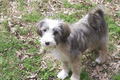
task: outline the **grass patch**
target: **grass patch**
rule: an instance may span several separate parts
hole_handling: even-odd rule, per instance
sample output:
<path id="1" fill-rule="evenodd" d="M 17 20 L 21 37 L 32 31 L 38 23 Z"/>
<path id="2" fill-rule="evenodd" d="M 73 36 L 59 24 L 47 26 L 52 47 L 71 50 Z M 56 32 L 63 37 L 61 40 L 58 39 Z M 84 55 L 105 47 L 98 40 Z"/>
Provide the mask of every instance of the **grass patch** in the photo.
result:
<path id="1" fill-rule="evenodd" d="M 30 32 L 28 28 L 26 29 L 22 28 L 21 29 L 19 25 L 18 28 L 18 33 L 21 35 L 28 35 L 26 34 Z"/>
<path id="2" fill-rule="evenodd" d="M 20 10 L 24 10 L 24 0 L 18 0 L 20 5 L 19 9 L 20 7 Z"/>
<path id="3" fill-rule="evenodd" d="M 120 80 L 120 73 L 118 73 L 114 75 L 114 80 Z"/>
<path id="4" fill-rule="evenodd" d="M 23 21 L 28 22 L 37 22 L 39 20 L 43 19 L 44 15 L 43 17 L 40 12 L 32 11 L 34 12 L 28 13 L 30 14 L 26 13 L 22 16 Z"/>
<path id="5" fill-rule="evenodd" d="M 74 8 L 78 10 L 80 10 L 82 8 L 84 10 L 92 8 L 93 6 L 97 6 L 96 5 L 92 5 L 92 3 L 90 1 L 88 4 L 82 3 L 71 4 L 66 0 L 62 2 L 64 3 L 63 4 L 65 8 Z"/>
<path id="6" fill-rule="evenodd" d="M 41 62 L 40 56 L 35 56 L 35 58 L 34 59 L 28 58 L 30 59 L 26 59 L 23 61 L 19 61 L 21 60 L 17 59 L 16 54 L 16 52 L 14 51 L 19 50 L 22 48 L 26 48 L 28 50 L 26 51 L 34 54 L 40 51 L 39 50 L 39 49 L 32 45 L 27 44 L 23 44 L 21 40 L 15 39 L 17 38 L 5 29 L 6 26 L 5 25 L 1 26 L 0 26 L 1 27 L 0 32 L 1 33 L 0 36 L 0 46 L 1 44 L 0 51 L 0 67 L 1 65 L 0 70 L 0 79 L 2 80 L 7 79 L 11 80 L 10 79 L 14 80 L 21 79 L 26 79 L 26 76 L 30 75 L 30 72 L 34 72 L 39 68 L 41 64 L 40 62 Z M 23 70 L 22 71 L 20 66 L 18 65 L 23 64 L 25 68 L 26 68 L 26 70 Z M 39 64 L 36 66 L 34 66 L 35 62 L 38 62 Z M 36 40 L 35 44 L 38 44 L 38 41 Z M 27 74 L 26 71 L 27 70 L 28 72 Z M 31 47 L 28 47 L 29 46 Z"/>
<path id="7" fill-rule="evenodd" d="M 110 44 L 109 47 L 109 51 L 110 51 L 114 50 L 115 46 L 112 44 Z"/>
<path id="8" fill-rule="evenodd" d="M 10 6 L 8 3 L 8 0 L 0 0 L 0 13 L 4 13 L 5 14 L 3 15 L 8 14 L 6 13 L 8 9 Z"/>
<path id="9" fill-rule="evenodd" d="M 88 77 L 89 75 L 89 73 L 83 69 L 81 73 L 80 79 L 83 80 L 93 80 Z"/>
<path id="10" fill-rule="evenodd" d="M 120 26 L 119 26 L 114 22 L 113 18 L 109 16 L 105 16 L 105 18 L 108 24 L 109 32 L 109 40 L 113 42 L 114 42 L 118 39 L 115 39 L 115 36 L 120 36 Z M 120 37 L 117 38 L 120 39 Z M 113 47 L 112 46 L 112 48 L 113 48 Z"/>
<path id="11" fill-rule="evenodd" d="M 108 0 L 106 1 L 111 2 L 113 0 Z"/>
<path id="12" fill-rule="evenodd" d="M 77 15 L 80 13 L 77 12 L 75 13 L 70 15 L 66 14 L 60 13 L 58 16 L 59 19 L 63 19 L 65 22 L 72 23 L 78 21 L 79 18 L 77 16 L 81 17 L 81 15 Z"/>

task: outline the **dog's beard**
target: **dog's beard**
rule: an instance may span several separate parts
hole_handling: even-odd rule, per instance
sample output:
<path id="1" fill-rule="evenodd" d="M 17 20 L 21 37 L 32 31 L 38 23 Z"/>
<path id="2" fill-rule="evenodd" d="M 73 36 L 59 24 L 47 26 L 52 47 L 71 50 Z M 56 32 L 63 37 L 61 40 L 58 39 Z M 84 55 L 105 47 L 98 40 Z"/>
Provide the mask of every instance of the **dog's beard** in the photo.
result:
<path id="1" fill-rule="evenodd" d="M 57 43 L 55 40 L 53 35 L 44 35 L 44 36 L 40 38 L 40 42 L 42 46 L 47 47 L 54 47 L 58 44 Z"/>

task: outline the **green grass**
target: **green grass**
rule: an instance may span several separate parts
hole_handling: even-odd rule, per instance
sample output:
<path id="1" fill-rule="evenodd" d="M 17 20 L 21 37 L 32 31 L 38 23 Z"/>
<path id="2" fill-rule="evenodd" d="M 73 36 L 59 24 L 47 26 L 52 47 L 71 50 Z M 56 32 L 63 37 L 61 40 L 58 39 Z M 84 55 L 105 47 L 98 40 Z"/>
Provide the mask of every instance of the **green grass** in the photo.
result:
<path id="1" fill-rule="evenodd" d="M 109 51 L 111 51 L 115 49 L 115 46 L 113 44 L 109 44 Z"/>
<path id="2" fill-rule="evenodd" d="M 113 0 L 108 0 L 106 1 L 111 2 Z"/>
<path id="3" fill-rule="evenodd" d="M 114 75 L 114 80 L 120 80 L 120 73 L 118 73 Z"/>
<path id="4" fill-rule="evenodd" d="M 19 8 L 20 10 L 24 10 L 24 4 L 25 6 L 24 0 L 17 0 L 19 3 Z"/>
<path id="5" fill-rule="evenodd" d="M 16 55 L 16 51 L 22 51 L 23 49 L 27 52 L 25 53 L 35 54 L 39 52 L 40 47 L 36 47 L 36 45 L 40 45 L 39 41 L 37 40 L 31 39 L 29 40 L 34 41 L 34 44 L 27 44 L 23 43 L 23 40 L 17 39 L 17 37 L 9 31 L 7 29 L 8 27 L 7 20 L 5 20 L 1 23 L 0 24 L 0 80 L 17 80 L 21 79 L 25 80 L 28 75 L 29 77 L 31 72 L 35 73 L 39 68 L 40 68 L 43 55 L 37 56 L 39 55 L 33 56 L 35 57 L 24 59 L 22 62 Z M 68 23 L 73 23 L 78 21 L 78 20 L 83 17 L 81 16 L 87 14 L 88 10 L 94 8 L 96 5 L 89 6 L 89 5 L 75 3 L 74 5 L 67 2 L 69 1 L 66 0 L 61 2 L 64 8 L 69 9 L 67 8 L 71 9 L 71 8 L 76 10 L 71 14 L 65 14 L 61 11 L 60 11 L 57 13 L 54 14 L 58 17 L 50 16 L 50 18 L 57 19 L 55 18 L 62 19 Z M 25 7 L 27 6 L 24 0 L 15 0 L 19 2 L 19 6 L 18 10 L 22 11 L 23 15 L 22 16 L 21 22 L 22 21 L 27 24 L 35 24 L 37 21 L 42 20 L 42 19 L 48 17 L 44 15 L 43 15 L 40 9 L 37 7 L 38 3 L 36 2 L 31 2 L 30 5 L 35 8 L 29 13 L 26 10 L 25 12 Z M 39 78 L 44 78 L 42 79 L 47 80 L 51 77 L 57 79 L 57 76 L 56 76 L 59 71 L 58 70 L 58 65 L 60 65 L 59 61 L 57 64 L 57 66 L 54 70 L 50 71 L 50 70 L 53 66 L 53 61 L 47 60 L 49 61 L 45 61 L 48 63 L 46 69 L 41 69 L 38 74 L 37 72 Z M 112 17 L 106 16 L 105 17 L 106 21 L 107 20 L 109 27 L 110 41 L 116 42 L 115 41 L 117 40 L 113 37 L 116 36 L 120 36 L 120 26 L 117 26 Z M 18 30 L 18 34 L 21 36 L 27 36 L 28 33 L 30 33 L 29 29 L 32 29 L 34 34 L 36 34 L 36 30 L 34 26 L 32 26 L 28 28 L 21 28 L 20 29 L 21 25 L 17 25 Z M 8 1 L 6 0 L 6 3 L 5 1 L 1 3 L 0 4 L 0 12 L 4 12 L 4 15 L 6 15 L 10 13 L 6 11 L 10 9 L 9 8 Z M 89 76 L 89 73 L 87 71 L 83 70 L 82 71 L 81 76 L 81 80 L 90 80 L 88 76 Z M 45 11 L 49 10 L 47 7 L 48 3 L 46 0 L 43 0 L 43 10 Z M 110 43 L 109 50 L 110 51 L 114 50 L 115 46 L 114 47 L 113 43 Z M 119 74 L 115 76 L 114 75 L 114 80 L 118 80 L 119 78 Z M 25 69 L 21 69 L 21 63 Z M 70 79 L 70 75 L 69 77 L 65 80 L 69 80 Z M 83 11 L 78 12 L 77 10 L 81 10 L 82 9 Z M 28 42 L 27 38 L 26 41 L 27 42 Z M 116 15 L 119 16 L 119 14 Z M 37 62 L 37 66 L 36 64 Z M 4 9 L 6 10 L 3 10 Z M 119 38 L 120 40 L 120 37 Z"/>
<path id="6" fill-rule="evenodd" d="M 34 12 L 28 13 L 30 14 L 26 13 L 22 16 L 23 21 L 28 22 L 37 22 L 39 20 L 43 19 L 44 16 L 43 15 L 42 17 L 40 12 L 32 11 Z"/>
<path id="7" fill-rule="evenodd" d="M 87 5 L 83 3 L 79 4 L 81 3 L 71 4 L 66 0 L 64 0 L 63 3 L 64 7 L 67 8 L 74 8 L 78 10 L 80 10 L 82 8 L 84 10 L 89 9 L 96 6 L 94 3 L 94 5 L 89 1 L 88 5 Z"/>
<path id="8" fill-rule="evenodd" d="M 0 68 L 0 73 L 1 71 L 0 76 L 1 76 L 0 79 L 2 80 L 6 79 L 10 79 L 15 80 L 20 78 L 24 73 L 26 75 L 31 74 L 29 73 L 26 74 L 24 70 L 20 70 L 20 67 L 18 65 L 22 63 L 22 64 L 26 65 L 23 67 L 26 67 L 28 71 L 28 72 L 32 71 L 33 72 L 40 67 L 41 64 L 38 64 L 38 66 L 33 66 L 34 62 L 41 61 L 40 56 L 35 56 L 35 58 L 33 59 L 27 59 L 23 61 L 23 62 L 18 59 L 17 60 L 16 53 L 15 51 L 20 50 L 22 48 L 26 48 L 28 52 L 29 51 L 31 53 L 36 54 L 34 53 L 39 52 L 39 49 L 38 49 L 34 46 L 27 44 L 23 44 L 21 40 L 17 40 L 14 35 L 12 36 L 10 32 L 9 32 L 3 27 L 1 31 L 0 29 L 0 46 L 1 44 L 0 51 L 0 56 L 1 54 L 0 59 L 1 61 L 0 66 L 3 66 L 1 67 Z M 35 42 L 38 43 L 38 41 Z M 30 47 L 30 48 L 28 47 L 29 45 Z M 1 25 L 0 27 L 2 27 Z"/>
<path id="9" fill-rule="evenodd" d="M 82 70 L 80 78 L 82 80 L 93 80 L 88 77 L 89 75 L 89 73 L 87 71 L 83 70 Z"/>

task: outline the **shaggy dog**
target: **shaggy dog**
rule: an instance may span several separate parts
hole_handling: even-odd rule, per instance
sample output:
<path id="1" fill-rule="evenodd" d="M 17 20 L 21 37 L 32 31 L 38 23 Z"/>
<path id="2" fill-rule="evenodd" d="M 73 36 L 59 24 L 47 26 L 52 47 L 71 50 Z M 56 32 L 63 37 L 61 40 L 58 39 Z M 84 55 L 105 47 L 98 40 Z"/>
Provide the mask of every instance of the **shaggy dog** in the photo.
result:
<path id="1" fill-rule="evenodd" d="M 100 64 L 105 62 L 107 53 L 108 35 L 108 25 L 104 18 L 104 12 L 100 9 L 94 9 L 76 23 L 69 25 L 71 24 L 66 23 L 62 20 L 45 19 L 41 21 L 37 24 L 37 33 L 41 36 L 40 41 L 42 46 L 46 49 L 50 51 L 54 57 L 61 61 L 62 65 L 62 71 L 56 76 L 61 79 L 65 79 L 68 75 L 69 71 L 69 62 L 71 67 L 72 73 L 71 80 L 78 80 L 80 79 L 80 75 L 81 69 L 80 71 L 82 53 L 83 53 L 88 49 L 92 50 L 93 49 L 97 49 L 101 51 L 100 55 L 96 60 L 97 63 L 101 63 Z"/>

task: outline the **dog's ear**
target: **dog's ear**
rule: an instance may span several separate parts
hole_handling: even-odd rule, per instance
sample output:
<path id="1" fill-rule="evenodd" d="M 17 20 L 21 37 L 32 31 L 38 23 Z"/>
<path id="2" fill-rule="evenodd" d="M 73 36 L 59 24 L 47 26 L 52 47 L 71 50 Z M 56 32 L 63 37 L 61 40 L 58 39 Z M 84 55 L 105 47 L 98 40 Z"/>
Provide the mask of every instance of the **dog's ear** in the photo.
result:
<path id="1" fill-rule="evenodd" d="M 62 42 L 66 42 L 67 39 L 71 32 L 70 27 L 69 29 L 69 24 L 65 23 L 61 23 L 60 25 L 62 36 L 61 42 L 62 40 Z"/>
<path id="2" fill-rule="evenodd" d="M 42 31 L 39 29 L 43 26 L 44 22 L 45 21 L 39 21 L 36 25 L 36 29 L 37 35 L 38 33 L 41 37 L 42 35 Z"/>

